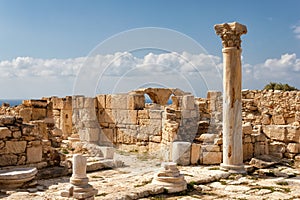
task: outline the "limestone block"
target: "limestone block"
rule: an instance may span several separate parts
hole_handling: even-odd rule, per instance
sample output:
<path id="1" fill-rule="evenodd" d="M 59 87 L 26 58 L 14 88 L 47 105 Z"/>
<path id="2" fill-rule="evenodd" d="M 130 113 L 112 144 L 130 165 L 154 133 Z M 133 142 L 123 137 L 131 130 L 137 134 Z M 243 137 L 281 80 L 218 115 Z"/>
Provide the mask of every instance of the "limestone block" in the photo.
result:
<path id="1" fill-rule="evenodd" d="M 268 125 L 271 124 L 271 116 L 267 114 L 263 114 L 262 117 L 261 123 L 264 125 Z"/>
<path id="2" fill-rule="evenodd" d="M 151 142 L 160 143 L 162 139 L 162 136 L 156 136 L 153 135 L 149 136 L 149 141 Z"/>
<path id="3" fill-rule="evenodd" d="M 252 134 L 252 127 L 251 123 L 246 123 L 242 125 L 242 130 L 244 135 L 251 134 Z"/>
<path id="4" fill-rule="evenodd" d="M 273 124 L 280 125 L 284 125 L 285 124 L 285 120 L 283 116 L 284 115 L 274 115 L 273 114 L 272 119 Z"/>
<path id="5" fill-rule="evenodd" d="M 193 95 L 184 95 L 182 99 L 182 107 L 183 109 L 192 110 L 195 108 L 195 104 L 194 99 L 195 99 Z"/>
<path id="6" fill-rule="evenodd" d="M 12 134 L 14 139 L 15 137 L 17 139 L 21 137 L 22 135 L 21 131 L 14 131 Z M 1 128 L 0 127 L 0 129 L 1 129 Z M 1 135 L 1 134 L 0 133 L 0 135 Z"/>
<path id="7" fill-rule="evenodd" d="M 148 145 L 149 149 L 149 153 L 152 153 L 158 156 L 160 156 L 159 154 L 161 153 L 159 152 L 165 149 L 161 148 L 161 143 L 151 142 L 150 141 Z"/>
<path id="8" fill-rule="evenodd" d="M 189 165 L 190 163 L 190 156 L 191 150 L 190 152 L 191 144 L 190 142 L 173 142 L 172 147 L 172 162 L 174 162 L 178 164 L 179 165 Z"/>
<path id="9" fill-rule="evenodd" d="M 27 148 L 27 164 L 31 163 L 35 163 L 43 161 L 42 160 L 42 146 L 40 145 L 36 146 L 33 146 L 29 148 Z"/>
<path id="10" fill-rule="evenodd" d="M 89 97 L 85 97 L 84 100 L 83 108 L 86 108 L 95 109 L 96 105 L 95 107 L 95 98 Z"/>
<path id="11" fill-rule="evenodd" d="M 287 130 L 286 131 L 286 126 L 282 125 L 266 125 L 268 126 L 263 126 L 263 132 L 270 138 L 274 140 L 285 142 L 286 138 Z"/>
<path id="12" fill-rule="evenodd" d="M 63 109 L 61 110 L 60 121 L 60 128 L 61 128 L 65 138 L 68 136 L 70 136 L 72 132 L 72 110 L 67 110 Z"/>
<path id="13" fill-rule="evenodd" d="M 222 92 L 218 91 L 215 91 L 211 90 L 207 92 L 207 99 L 212 100 L 214 100 L 221 96 L 222 96 Z"/>
<path id="14" fill-rule="evenodd" d="M 84 98 L 86 97 L 79 95 L 77 97 L 76 95 L 73 99 L 72 97 L 72 104 L 73 108 L 80 109 L 84 108 Z M 62 105 L 61 107 L 57 107 L 57 109 L 62 109 Z M 54 107 L 55 109 L 55 106 Z"/>
<path id="15" fill-rule="evenodd" d="M 46 108 L 48 104 L 47 101 L 48 100 L 23 100 L 22 103 L 24 106 L 29 107 L 42 108 Z"/>
<path id="16" fill-rule="evenodd" d="M 3 154 L 5 155 L 0 155 L 0 166 L 5 166 L 16 165 L 17 163 L 17 159 L 19 158 L 15 155 L 11 154 Z"/>
<path id="17" fill-rule="evenodd" d="M 103 142 L 108 142 L 113 143 L 114 137 L 113 139 L 114 135 L 114 130 L 112 129 L 106 128 L 102 128 L 104 129 L 101 129 L 100 139 L 100 143 Z"/>
<path id="18" fill-rule="evenodd" d="M 137 110 L 118 110 L 117 113 L 117 120 L 115 120 L 119 123 L 124 124 L 137 124 Z"/>
<path id="19" fill-rule="evenodd" d="M 250 135 L 254 138 L 254 142 L 263 142 L 267 141 L 267 139 L 265 135 L 266 134 L 260 133 L 256 133 L 258 134 L 252 134 Z"/>
<path id="20" fill-rule="evenodd" d="M 32 120 L 40 120 L 46 118 L 47 114 L 47 109 L 43 108 L 33 108 L 32 111 Z"/>
<path id="21" fill-rule="evenodd" d="M 265 154 L 269 154 L 268 147 L 264 142 L 256 142 L 254 145 L 254 156 L 265 155 Z"/>
<path id="22" fill-rule="evenodd" d="M 115 110 L 107 109 L 99 109 L 98 114 L 98 119 L 100 123 L 111 123 L 115 124 L 116 122 L 117 116 L 117 112 Z"/>
<path id="23" fill-rule="evenodd" d="M 141 125 L 150 125 L 150 119 L 138 119 L 138 124 Z"/>
<path id="24" fill-rule="evenodd" d="M 191 164 L 194 165 L 199 163 L 201 152 L 201 144 L 192 143 L 191 150 Z"/>
<path id="25" fill-rule="evenodd" d="M 274 141 L 270 143 L 269 146 L 269 152 L 272 156 L 275 152 L 275 154 L 278 153 L 284 153 L 286 150 L 286 144 L 282 142 L 280 142 Z"/>
<path id="26" fill-rule="evenodd" d="M 24 109 L 20 109 L 19 113 L 20 117 L 22 117 L 24 122 L 27 122 L 31 121 L 32 117 L 32 108 L 22 108 Z"/>
<path id="27" fill-rule="evenodd" d="M 44 139 L 48 139 L 48 137 L 47 124 L 42 121 L 38 120 L 40 121 L 32 121 L 31 123 L 35 125 L 36 125 L 35 128 L 35 130 L 38 134 L 39 135 Z"/>
<path id="28" fill-rule="evenodd" d="M 145 96 L 142 94 L 131 94 L 127 96 L 127 109 L 132 110 L 141 110 L 145 108 Z"/>
<path id="29" fill-rule="evenodd" d="M 243 159 L 244 161 L 249 160 L 253 157 L 253 144 L 251 143 L 247 143 L 243 144 Z"/>
<path id="30" fill-rule="evenodd" d="M 114 154 L 115 150 L 113 147 L 100 147 L 101 150 L 104 158 L 107 159 L 112 159 L 114 158 Z"/>
<path id="31" fill-rule="evenodd" d="M 150 119 L 162 119 L 162 114 L 163 110 L 149 110 L 149 115 Z"/>
<path id="32" fill-rule="evenodd" d="M 6 127 L 0 127 L 0 139 L 3 139 L 7 137 L 12 137 L 12 132 Z"/>
<path id="33" fill-rule="evenodd" d="M 187 118 L 188 119 L 192 117 L 192 111 L 190 110 L 183 110 L 181 111 L 182 117 L 183 118 Z"/>
<path id="34" fill-rule="evenodd" d="M 62 98 L 54 97 L 51 99 L 52 103 L 53 109 L 58 110 L 63 109 L 63 102 Z"/>
<path id="35" fill-rule="evenodd" d="M 299 143 L 300 141 L 300 130 L 299 126 L 287 126 L 286 129 L 287 129 L 287 133 L 286 138 L 288 142 L 294 142 Z"/>
<path id="36" fill-rule="evenodd" d="M 203 163 L 201 164 L 208 164 L 206 165 L 213 164 L 220 164 L 222 161 L 222 152 L 203 152 L 203 161 L 202 161 Z"/>
<path id="37" fill-rule="evenodd" d="M 97 142 L 99 139 L 100 132 L 100 128 L 84 128 L 86 129 L 81 129 L 79 130 L 79 134 L 80 140 L 90 142 Z"/>
<path id="38" fill-rule="evenodd" d="M 219 137 L 218 134 L 213 134 L 205 133 L 207 134 L 203 134 L 199 137 L 199 141 L 203 142 L 204 143 L 214 143 L 214 140 Z"/>
<path id="39" fill-rule="evenodd" d="M 100 94 L 96 96 L 97 100 L 97 103 L 98 109 L 104 109 L 106 104 L 106 95 L 102 94 Z"/>
<path id="40" fill-rule="evenodd" d="M 202 151 L 205 152 L 220 152 L 220 146 L 218 145 L 203 144 L 202 147 Z"/>
<path id="41" fill-rule="evenodd" d="M 149 115 L 149 110 L 138 110 L 138 118 L 141 119 L 149 119 L 150 118 Z"/>
<path id="42" fill-rule="evenodd" d="M 26 143 L 28 142 L 24 141 L 7 141 L 5 146 L 7 154 L 8 153 L 12 153 L 16 154 L 20 153 L 24 153 L 26 148 Z"/>
<path id="43" fill-rule="evenodd" d="M 296 154 L 300 152 L 300 144 L 298 143 L 289 143 L 287 146 L 287 152 L 290 153 L 296 153 Z"/>
<path id="44" fill-rule="evenodd" d="M 111 95 L 107 95 L 106 98 L 106 108 L 113 109 L 127 109 L 127 96 L 129 95 L 125 94 L 113 94 Z"/>
<path id="45" fill-rule="evenodd" d="M 0 115 L 0 126 L 11 125 L 13 125 L 15 123 L 16 119 L 14 116 Z"/>

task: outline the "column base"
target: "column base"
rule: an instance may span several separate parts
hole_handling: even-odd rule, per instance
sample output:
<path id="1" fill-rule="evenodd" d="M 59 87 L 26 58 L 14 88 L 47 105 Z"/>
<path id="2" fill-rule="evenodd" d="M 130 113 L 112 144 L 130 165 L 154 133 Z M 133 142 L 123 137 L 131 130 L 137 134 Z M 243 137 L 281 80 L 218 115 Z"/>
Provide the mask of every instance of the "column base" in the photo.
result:
<path id="1" fill-rule="evenodd" d="M 244 165 L 230 165 L 222 163 L 220 165 L 220 169 L 226 171 L 230 172 L 228 173 L 239 174 L 245 174 L 247 173 L 244 167 Z"/>

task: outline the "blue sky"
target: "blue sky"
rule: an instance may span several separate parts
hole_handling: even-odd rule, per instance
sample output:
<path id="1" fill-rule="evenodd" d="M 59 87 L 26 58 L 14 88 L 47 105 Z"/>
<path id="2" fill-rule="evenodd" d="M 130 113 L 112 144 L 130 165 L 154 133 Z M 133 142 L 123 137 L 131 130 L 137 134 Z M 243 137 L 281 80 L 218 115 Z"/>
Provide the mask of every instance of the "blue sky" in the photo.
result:
<path id="1" fill-rule="evenodd" d="M 221 50 L 221 40 L 215 33 L 213 26 L 219 23 L 237 21 L 247 26 L 249 32 L 242 37 L 244 79 L 243 88 L 260 89 L 268 82 L 275 81 L 287 83 L 300 88 L 300 82 L 297 77 L 300 73 L 300 1 L 295 0 L 277 1 L 270 0 L 260 1 L 193 1 L 159 0 L 145 1 L 135 0 L 117 1 L 91 0 L 87 1 L 81 0 L 26 0 L 0 0 L 0 7 L 0 98 L 36 98 L 55 95 L 62 96 L 72 94 L 73 84 L 83 58 L 89 54 L 97 45 L 114 35 L 134 28 L 151 27 L 158 27 L 171 29 L 187 35 L 204 47 L 208 54 L 220 58 L 215 60 L 217 66 L 220 66 L 222 57 Z M 24 72 L 22 76 L 16 72 Z"/>

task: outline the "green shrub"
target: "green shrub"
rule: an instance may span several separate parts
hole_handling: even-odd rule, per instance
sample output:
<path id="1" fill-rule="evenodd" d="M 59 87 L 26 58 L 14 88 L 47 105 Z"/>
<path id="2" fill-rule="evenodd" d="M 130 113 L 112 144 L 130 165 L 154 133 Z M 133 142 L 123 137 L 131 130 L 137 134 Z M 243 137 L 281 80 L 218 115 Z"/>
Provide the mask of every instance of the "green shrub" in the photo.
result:
<path id="1" fill-rule="evenodd" d="M 287 84 L 278 83 L 272 82 L 271 82 L 265 86 L 264 89 L 265 90 L 276 90 L 291 91 L 298 90 L 298 89 L 294 87 Z"/>

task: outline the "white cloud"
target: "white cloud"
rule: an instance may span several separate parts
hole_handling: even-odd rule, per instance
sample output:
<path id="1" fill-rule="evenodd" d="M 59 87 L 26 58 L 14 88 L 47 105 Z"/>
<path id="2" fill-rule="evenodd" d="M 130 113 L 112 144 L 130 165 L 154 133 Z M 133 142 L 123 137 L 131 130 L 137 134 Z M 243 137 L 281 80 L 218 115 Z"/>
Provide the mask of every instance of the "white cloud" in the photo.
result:
<path id="1" fill-rule="evenodd" d="M 199 96 L 205 95 L 207 89 L 222 90 L 222 77 L 220 71 L 222 71 L 222 62 L 220 57 L 211 55 L 201 54 L 192 54 L 185 52 L 179 54 L 174 52 L 170 53 L 156 54 L 150 53 L 142 57 L 137 57 L 128 52 L 118 52 L 114 54 L 104 55 L 98 55 L 91 57 L 82 57 L 66 59 L 43 59 L 28 57 L 19 57 L 15 59 L 0 62 L 0 79 L 2 84 L 7 85 L 7 87 L 0 87 L 0 94 L 4 95 L 9 91 L 17 91 L 10 93 L 27 94 L 31 96 L 36 92 L 36 98 L 41 94 L 44 96 L 54 95 L 63 96 L 72 94 L 72 89 L 77 86 L 74 81 L 76 77 L 81 77 L 78 82 L 82 85 L 83 91 L 90 87 L 92 92 L 101 87 L 98 91 L 102 91 L 106 93 L 113 92 L 125 92 L 151 83 L 168 87 L 178 87 L 184 90 L 192 92 Z M 277 58 L 270 58 L 259 64 L 253 65 L 247 63 L 243 63 L 243 88 L 256 89 L 262 89 L 265 84 L 271 81 L 278 82 L 287 83 L 299 88 L 300 84 L 299 78 L 300 72 L 300 59 L 294 54 L 284 54 Z M 31 91 L 26 93 L 27 87 Z"/>
<path id="2" fill-rule="evenodd" d="M 293 33 L 294 33 L 296 38 L 299 39 L 300 39 L 300 25 L 296 25 L 292 26 Z"/>
<path id="3" fill-rule="evenodd" d="M 84 57 L 81 57 L 73 59 L 43 59 L 28 57 L 18 57 L 10 61 L 0 61 L 0 77 L 4 78 L 7 77 L 58 77 L 71 76 L 75 76 L 78 70 L 85 59 Z"/>
<path id="4" fill-rule="evenodd" d="M 77 80 L 83 89 L 97 87 L 94 85 L 102 83 L 102 87 L 112 88 L 116 87 L 120 80 L 126 80 L 120 88 L 126 89 L 127 91 L 148 83 L 153 83 L 175 87 L 184 87 L 188 90 L 195 90 L 193 84 L 199 80 L 199 84 L 195 87 L 199 87 L 202 80 L 202 86 L 215 90 L 216 83 L 222 83 L 221 78 L 218 73 L 218 68 L 220 64 L 220 58 L 216 56 L 201 54 L 195 55 L 185 52 L 179 54 L 174 52 L 158 54 L 149 53 L 143 57 L 137 57 L 128 52 L 116 52 L 118 53 L 105 55 L 97 55 L 89 57 L 82 57 L 66 59 L 44 59 L 28 57 L 20 57 L 10 60 L 0 61 L 0 76 L 3 83 L 6 80 L 12 80 L 11 91 L 15 88 L 22 88 L 22 92 L 27 84 L 29 89 L 35 91 L 39 94 L 37 90 L 46 91 L 62 90 L 58 95 L 62 96 L 66 93 L 70 94 L 72 86 L 77 87 L 73 80 Z M 29 86 L 28 80 L 32 80 L 35 84 Z M 60 87 L 56 83 L 62 83 L 65 79 L 65 84 Z M 5 92 L 0 90 L 0 95 Z M 213 77 L 206 80 L 206 77 Z M 36 84 L 40 80 L 41 84 Z M 43 85 L 43 89 L 38 87 Z M 63 90 L 64 87 L 68 89 Z"/>
<path id="5" fill-rule="evenodd" d="M 251 89 L 262 89 L 265 84 L 271 82 L 276 82 L 287 83 L 299 88 L 300 84 L 299 78 L 300 72 L 300 60 L 295 53 L 292 54 L 284 54 L 279 58 L 269 58 L 263 63 L 255 65 L 245 64 L 244 63 L 243 68 L 244 86 Z"/>

